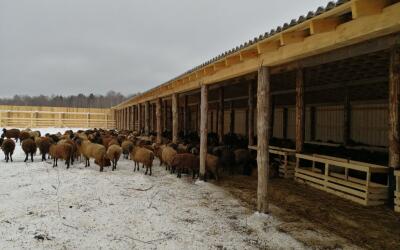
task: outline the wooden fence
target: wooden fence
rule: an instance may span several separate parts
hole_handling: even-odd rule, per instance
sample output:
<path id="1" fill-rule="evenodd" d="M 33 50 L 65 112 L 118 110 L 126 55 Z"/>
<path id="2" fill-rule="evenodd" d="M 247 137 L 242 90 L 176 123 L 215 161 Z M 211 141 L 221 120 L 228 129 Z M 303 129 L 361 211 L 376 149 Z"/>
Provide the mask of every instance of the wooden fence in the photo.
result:
<path id="1" fill-rule="evenodd" d="M 18 106 L 8 106 L 0 105 L 0 127 L 32 128 L 59 127 L 86 128 L 100 128 L 109 129 L 115 127 L 115 121 L 113 112 L 111 109 L 79 108 L 52 107 Z"/>

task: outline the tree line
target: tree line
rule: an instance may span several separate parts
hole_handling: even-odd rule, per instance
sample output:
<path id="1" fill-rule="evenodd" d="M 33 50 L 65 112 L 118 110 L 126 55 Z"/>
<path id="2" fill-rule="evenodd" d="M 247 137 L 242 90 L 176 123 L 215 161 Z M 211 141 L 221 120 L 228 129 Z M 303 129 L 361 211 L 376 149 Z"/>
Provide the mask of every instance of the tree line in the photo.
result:
<path id="1" fill-rule="evenodd" d="M 109 108 L 118 104 L 134 96 L 136 94 L 125 96 L 118 92 L 113 91 L 109 91 L 106 95 L 96 95 L 92 93 L 88 95 L 82 94 L 66 96 L 58 95 L 49 96 L 43 95 L 36 96 L 20 95 L 16 95 L 10 98 L 0 98 L 0 105 L 30 106 L 38 106 L 61 107 L 88 108 Z"/>

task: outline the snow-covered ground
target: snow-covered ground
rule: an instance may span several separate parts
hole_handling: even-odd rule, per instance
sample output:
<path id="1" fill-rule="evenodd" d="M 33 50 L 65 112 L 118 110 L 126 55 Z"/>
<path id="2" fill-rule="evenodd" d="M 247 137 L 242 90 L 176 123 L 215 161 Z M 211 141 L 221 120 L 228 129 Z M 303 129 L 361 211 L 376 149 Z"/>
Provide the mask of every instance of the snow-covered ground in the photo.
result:
<path id="1" fill-rule="evenodd" d="M 210 183 L 195 181 L 185 175 L 181 180 L 170 174 L 156 162 L 153 168 L 153 176 L 145 176 L 143 170 L 134 173 L 132 161 L 121 159 L 116 171 L 112 172 L 108 167 L 102 174 L 93 162 L 89 168 L 85 168 L 83 163 L 74 164 L 68 171 L 62 163 L 56 168 L 52 168 L 51 161 L 41 163 L 39 154 L 35 158 L 35 163 L 23 163 L 24 155 L 18 143 L 13 162 L 6 164 L 1 153 L 0 172 L 0 249 L 134 249 L 302 249 L 306 247 L 287 234 L 276 229 L 279 224 L 279 220 L 269 215 L 258 214 L 240 205 L 239 201 L 222 189 Z M 43 129 L 42 132 L 59 132 L 55 129 Z"/>

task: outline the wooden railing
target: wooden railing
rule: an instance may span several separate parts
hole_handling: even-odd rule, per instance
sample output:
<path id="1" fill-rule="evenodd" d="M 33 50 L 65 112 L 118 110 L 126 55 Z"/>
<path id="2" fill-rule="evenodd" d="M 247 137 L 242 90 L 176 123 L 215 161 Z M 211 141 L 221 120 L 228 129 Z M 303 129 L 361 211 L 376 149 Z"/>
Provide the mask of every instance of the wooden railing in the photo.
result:
<path id="1" fill-rule="evenodd" d="M 344 159 L 335 157 L 320 155 L 314 155 L 296 154 L 297 159 L 295 173 L 295 180 L 301 182 L 305 183 L 311 186 L 333 194 L 353 201 L 366 206 L 382 205 L 386 202 L 388 195 L 388 185 L 372 182 L 371 178 L 373 174 L 382 174 L 387 176 L 389 169 L 388 167 Z M 349 174 L 349 170 L 362 173 L 366 178 L 354 177 Z M 304 162 L 308 161 L 311 162 L 311 167 L 301 163 L 301 161 Z"/>
<path id="2" fill-rule="evenodd" d="M 115 128 L 115 122 L 113 112 L 109 109 L 96 109 L 74 108 L 52 107 L 15 106 L 0 106 L 0 127 L 31 128 L 60 127 L 83 128 L 102 128 L 106 129 Z"/>

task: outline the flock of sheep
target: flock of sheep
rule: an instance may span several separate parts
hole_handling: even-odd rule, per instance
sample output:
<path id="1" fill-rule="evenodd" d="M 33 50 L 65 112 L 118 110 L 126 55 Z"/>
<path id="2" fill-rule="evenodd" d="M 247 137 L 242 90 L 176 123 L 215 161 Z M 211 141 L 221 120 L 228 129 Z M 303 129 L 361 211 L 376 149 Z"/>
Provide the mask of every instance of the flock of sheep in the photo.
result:
<path id="1" fill-rule="evenodd" d="M 85 160 L 85 167 L 89 167 L 91 158 L 99 166 L 101 173 L 105 167 L 110 167 L 115 171 L 121 155 L 126 159 L 130 158 L 133 162 L 134 171 L 139 170 L 139 164 L 146 168 L 145 174 L 152 175 L 152 165 L 156 156 L 160 161 L 160 166 L 164 166 L 172 173 L 177 173 L 177 177 L 181 177 L 183 173 L 192 174 L 193 179 L 199 175 L 199 148 L 196 142 L 187 138 L 181 138 L 180 143 L 174 144 L 167 137 L 162 138 L 163 143 L 155 143 L 155 136 L 141 136 L 136 132 L 126 130 L 122 131 L 97 129 L 72 131 L 68 130 L 62 133 L 41 135 L 40 131 L 12 129 L 3 129 L 0 141 L 1 147 L 5 155 L 6 162 L 13 161 L 12 157 L 16 143 L 20 143 L 25 155 L 25 163 L 30 159 L 34 161 L 33 157 L 39 149 L 43 162 L 50 157 L 53 161 L 53 167 L 57 166 L 59 160 L 64 160 L 68 169 L 77 160 Z M 233 146 L 210 145 L 206 160 L 206 178 L 212 177 L 218 180 L 222 169 L 230 173 L 237 172 L 250 175 L 254 167 L 255 157 L 246 149 Z M 215 141 L 210 138 L 209 143 Z"/>

